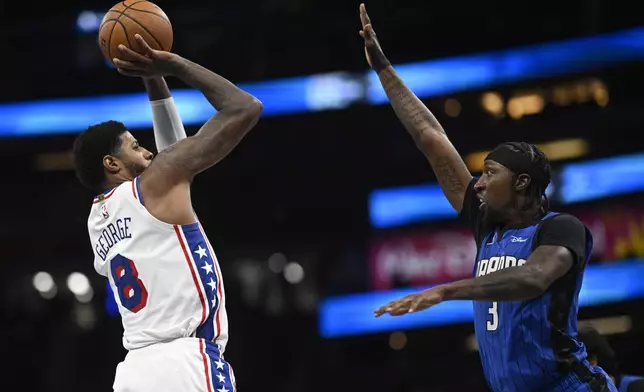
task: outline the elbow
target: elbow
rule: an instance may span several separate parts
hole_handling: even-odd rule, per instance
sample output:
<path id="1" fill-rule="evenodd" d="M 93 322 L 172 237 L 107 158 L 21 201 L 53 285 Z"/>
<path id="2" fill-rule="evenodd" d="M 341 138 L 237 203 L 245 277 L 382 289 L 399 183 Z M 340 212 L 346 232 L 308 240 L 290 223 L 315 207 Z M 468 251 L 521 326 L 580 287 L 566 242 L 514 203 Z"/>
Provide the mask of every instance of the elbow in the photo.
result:
<path id="1" fill-rule="evenodd" d="M 263 106 L 262 102 L 252 96 L 252 99 L 239 111 L 240 115 L 243 119 L 242 121 L 249 124 L 253 126 L 257 123 L 263 111 Z"/>
<path id="2" fill-rule="evenodd" d="M 249 128 L 255 125 L 258 121 L 263 111 L 263 105 L 261 101 L 249 95 L 246 99 L 239 101 L 233 106 L 232 105 L 222 111 L 228 113 L 231 119 L 234 119 L 234 122 L 241 124 L 245 124 L 245 128 Z"/>
<path id="3" fill-rule="evenodd" d="M 245 110 L 248 114 L 250 116 L 253 118 L 258 119 L 260 118 L 263 111 L 263 103 L 258 99 L 254 97 L 252 97 L 251 101 L 250 101 Z"/>
<path id="4" fill-rule="evenodd" d="M 245 100 L 241 102 L 233 109 L 237 116 L 244 120 L 246 122 L 256 123 L 259 119 L 263 111 L 263 105 L 261 101 L 254 97 L 249 95 Z"/>

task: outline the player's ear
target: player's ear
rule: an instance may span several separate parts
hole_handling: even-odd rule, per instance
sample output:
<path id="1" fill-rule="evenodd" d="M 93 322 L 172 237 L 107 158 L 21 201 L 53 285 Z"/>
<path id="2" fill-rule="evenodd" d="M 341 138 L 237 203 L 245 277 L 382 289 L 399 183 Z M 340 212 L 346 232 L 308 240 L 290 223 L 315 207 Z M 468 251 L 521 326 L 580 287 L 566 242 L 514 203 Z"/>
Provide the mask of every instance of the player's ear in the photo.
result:
<path id="1" fill-rule="evenodd" d="M 515 189 L 518 191 L 525 190 L 529 185 L 531 181 L 531 177 L 527 174 L 521 174 L 516 177 L 515 185 Z"/>
<path id="2" fill-rule="evenodd" d="M 120 168 L 119 163 L 116 158 L 110 155 L 106 155 L 103 159 L 103 164 L 106 170 L 109 172 L 114 174 L 119 172 Z"/>

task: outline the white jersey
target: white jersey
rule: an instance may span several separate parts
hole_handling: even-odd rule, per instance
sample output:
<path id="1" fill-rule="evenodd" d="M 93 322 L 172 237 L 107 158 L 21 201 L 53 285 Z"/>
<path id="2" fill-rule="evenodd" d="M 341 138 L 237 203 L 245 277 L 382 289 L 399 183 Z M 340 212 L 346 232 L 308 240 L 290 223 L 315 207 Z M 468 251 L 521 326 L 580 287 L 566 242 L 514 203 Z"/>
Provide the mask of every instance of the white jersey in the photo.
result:
<path id="1" fill-rule="evenodd" d="M 94 254 L 94 267 L 98 273 L 108 278 L 117 302 L 124 329 L 123 344 L 126 349 L 131 350 L 157 343 L 184 337 L 195 337 L 215 342 L 222 355 L 228 339 L 228 323 L 222 277 L 216 256 L 199 222 L 187 225 L 173 225 L 162 222 L 152 216 L 144 206 L 140 196 L 138 178 L 133 181 L 124 183 L 95 199 L 88 220 L 88 230 Z"/>

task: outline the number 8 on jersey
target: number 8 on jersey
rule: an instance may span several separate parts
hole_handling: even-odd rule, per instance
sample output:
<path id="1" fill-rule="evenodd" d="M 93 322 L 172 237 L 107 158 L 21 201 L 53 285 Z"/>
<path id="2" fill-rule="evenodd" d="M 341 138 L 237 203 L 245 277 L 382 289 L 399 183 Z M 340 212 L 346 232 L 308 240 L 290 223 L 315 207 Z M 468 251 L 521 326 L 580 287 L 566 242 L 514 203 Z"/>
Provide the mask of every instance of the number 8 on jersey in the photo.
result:
<path id="1" fill-rule="evenodd" d="M 126 258 L 120 255 L 116 255 L 110 262 L 111 268 L 111 274 L 118 293 L 119 300 L 123 307 L 124 307 L 135 314 L 146 306 L 148 294 L 143 282 L 138 277 L 138 272 L 133 261 Z"/>

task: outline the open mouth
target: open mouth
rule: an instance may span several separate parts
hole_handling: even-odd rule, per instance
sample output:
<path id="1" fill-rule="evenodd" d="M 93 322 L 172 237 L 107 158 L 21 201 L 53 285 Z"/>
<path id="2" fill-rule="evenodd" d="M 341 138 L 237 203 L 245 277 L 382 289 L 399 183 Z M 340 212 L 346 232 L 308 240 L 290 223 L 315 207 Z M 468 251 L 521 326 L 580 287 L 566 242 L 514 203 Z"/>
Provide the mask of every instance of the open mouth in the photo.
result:
<path id="1" fill-rule="evenodd" d="M 487 207 L 487 203 L 483 197 L 482 196 L 478 196 L 478 197 L 480 201 L 479 209 L 481 210 Z"/>

